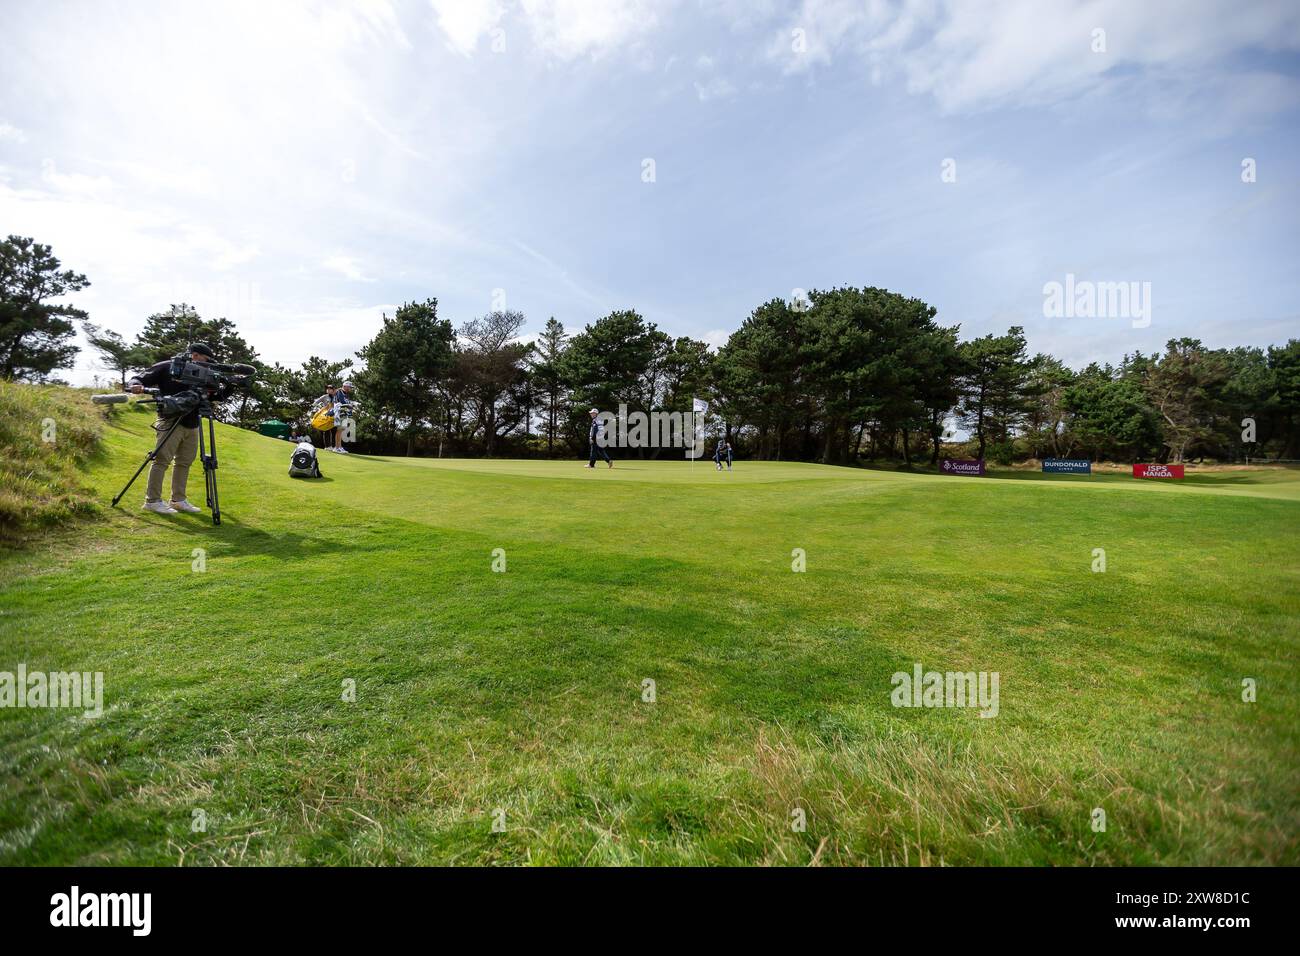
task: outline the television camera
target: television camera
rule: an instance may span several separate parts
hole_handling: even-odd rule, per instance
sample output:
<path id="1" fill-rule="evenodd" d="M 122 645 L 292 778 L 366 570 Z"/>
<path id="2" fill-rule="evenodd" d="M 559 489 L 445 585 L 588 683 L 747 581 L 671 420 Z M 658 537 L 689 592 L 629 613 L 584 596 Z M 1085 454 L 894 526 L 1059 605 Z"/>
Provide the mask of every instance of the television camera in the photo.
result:
<path id="1" fill-rule="evenodd" d="M 220 511 L 216 479 L 217 459 L 212 401 L 239 391 L 246 391 L 252 384 L 257 371 L 255 367 L 247 364 L 226 364 L 213 361 L 194 362 L 187 352 L 172 357 L 169 372 L 171 380 L 184 388 L 165 394 L 158 388 L 142 388 L 137 404 L 154 404 L 160 419 L 169 420 L 170 424 L 121 491 L 112 500 L 112 506 L 116 506 L 145 468 L 156 459 L 159 450 L 185 417 L 195 412 L 199 415 L 199 456 L 204 468 L 207 507 L 211 510 L 213 525 L 220 525 Z M 132 395 L 127 393 L 91 395 L 92 402 L 98 404 L 121 404 L 129 401 Z"/>

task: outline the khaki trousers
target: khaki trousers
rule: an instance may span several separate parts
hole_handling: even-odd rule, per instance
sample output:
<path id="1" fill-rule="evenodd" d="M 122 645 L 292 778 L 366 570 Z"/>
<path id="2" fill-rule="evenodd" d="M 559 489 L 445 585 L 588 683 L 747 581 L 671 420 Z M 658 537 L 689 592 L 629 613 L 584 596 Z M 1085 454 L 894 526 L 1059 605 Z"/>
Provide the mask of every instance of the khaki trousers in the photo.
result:
<path id="1" fill-rule="evenodd" d="M 164 438 L 173 420 L 158 419 L 153 426 L 157 434 L 157 455 L 151 466 L 146 491 L 146 502 L 161 501 L 164 476 L 169 466 L 174 464 L 171 483 L 171 500 L 178 501 L 185 499 L 188 474 L 192 463 L 197 455 L 199 443 L 199 429 L 178 425 L 164 442 Z"/>

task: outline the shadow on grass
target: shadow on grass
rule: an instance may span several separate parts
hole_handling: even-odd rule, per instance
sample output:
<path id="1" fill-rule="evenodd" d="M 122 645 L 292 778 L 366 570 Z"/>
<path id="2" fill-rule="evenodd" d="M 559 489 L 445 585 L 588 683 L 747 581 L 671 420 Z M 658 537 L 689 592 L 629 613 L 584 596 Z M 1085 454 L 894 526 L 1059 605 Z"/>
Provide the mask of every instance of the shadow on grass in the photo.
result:
<path id="1" fill-rule="evenodd" d="M 268 531 L 244 524 L 237 518 L 223 511 L 220 525 L 212 525 L 210 513 L 205 510 L 202 514 L 179 516 L 154 516 L 149 513 L 132 515 L 138 520 L 163 530 L 192 537 L 195 541 L 209 547 L 219 544 L 222 554 L 237 555 L 269 554 L 292 557 L 389 551 L 392 545 L 381 540 L 369 545 L 358 543 L 353 536 L 330 537 L 305 534 L 290 530 Z"/>

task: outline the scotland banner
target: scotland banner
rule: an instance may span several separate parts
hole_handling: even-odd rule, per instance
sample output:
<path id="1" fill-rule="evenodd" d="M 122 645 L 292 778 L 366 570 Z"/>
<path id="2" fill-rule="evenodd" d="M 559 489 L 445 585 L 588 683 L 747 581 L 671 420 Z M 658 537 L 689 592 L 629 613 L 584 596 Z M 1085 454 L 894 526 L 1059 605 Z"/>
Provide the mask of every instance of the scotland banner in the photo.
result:
<path id="1" fill-rule="evenodd" d="M 941 466 L 943 474 L 974 477 L 986 475 L 984 460 L 944 459 Z"/>
<path id="2" fill-rule="evenodd" d="M 1086 459 L 1045 459 L 1042 463 L 1042 473 L 1091 474 L 1091 461 Z"/>

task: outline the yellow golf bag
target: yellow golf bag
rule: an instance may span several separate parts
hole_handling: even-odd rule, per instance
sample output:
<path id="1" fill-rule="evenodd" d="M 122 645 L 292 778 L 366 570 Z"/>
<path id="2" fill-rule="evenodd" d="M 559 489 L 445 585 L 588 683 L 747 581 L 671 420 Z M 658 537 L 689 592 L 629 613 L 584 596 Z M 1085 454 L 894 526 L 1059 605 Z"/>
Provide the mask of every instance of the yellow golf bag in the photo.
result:
<path id="1" fill-rule="evenodd" d="M 333 406 L 326 406 L 314 413 L 310 423 L 312 428 L 317 430 L 324 431 L 330 430 L 334 427 Z"/>

